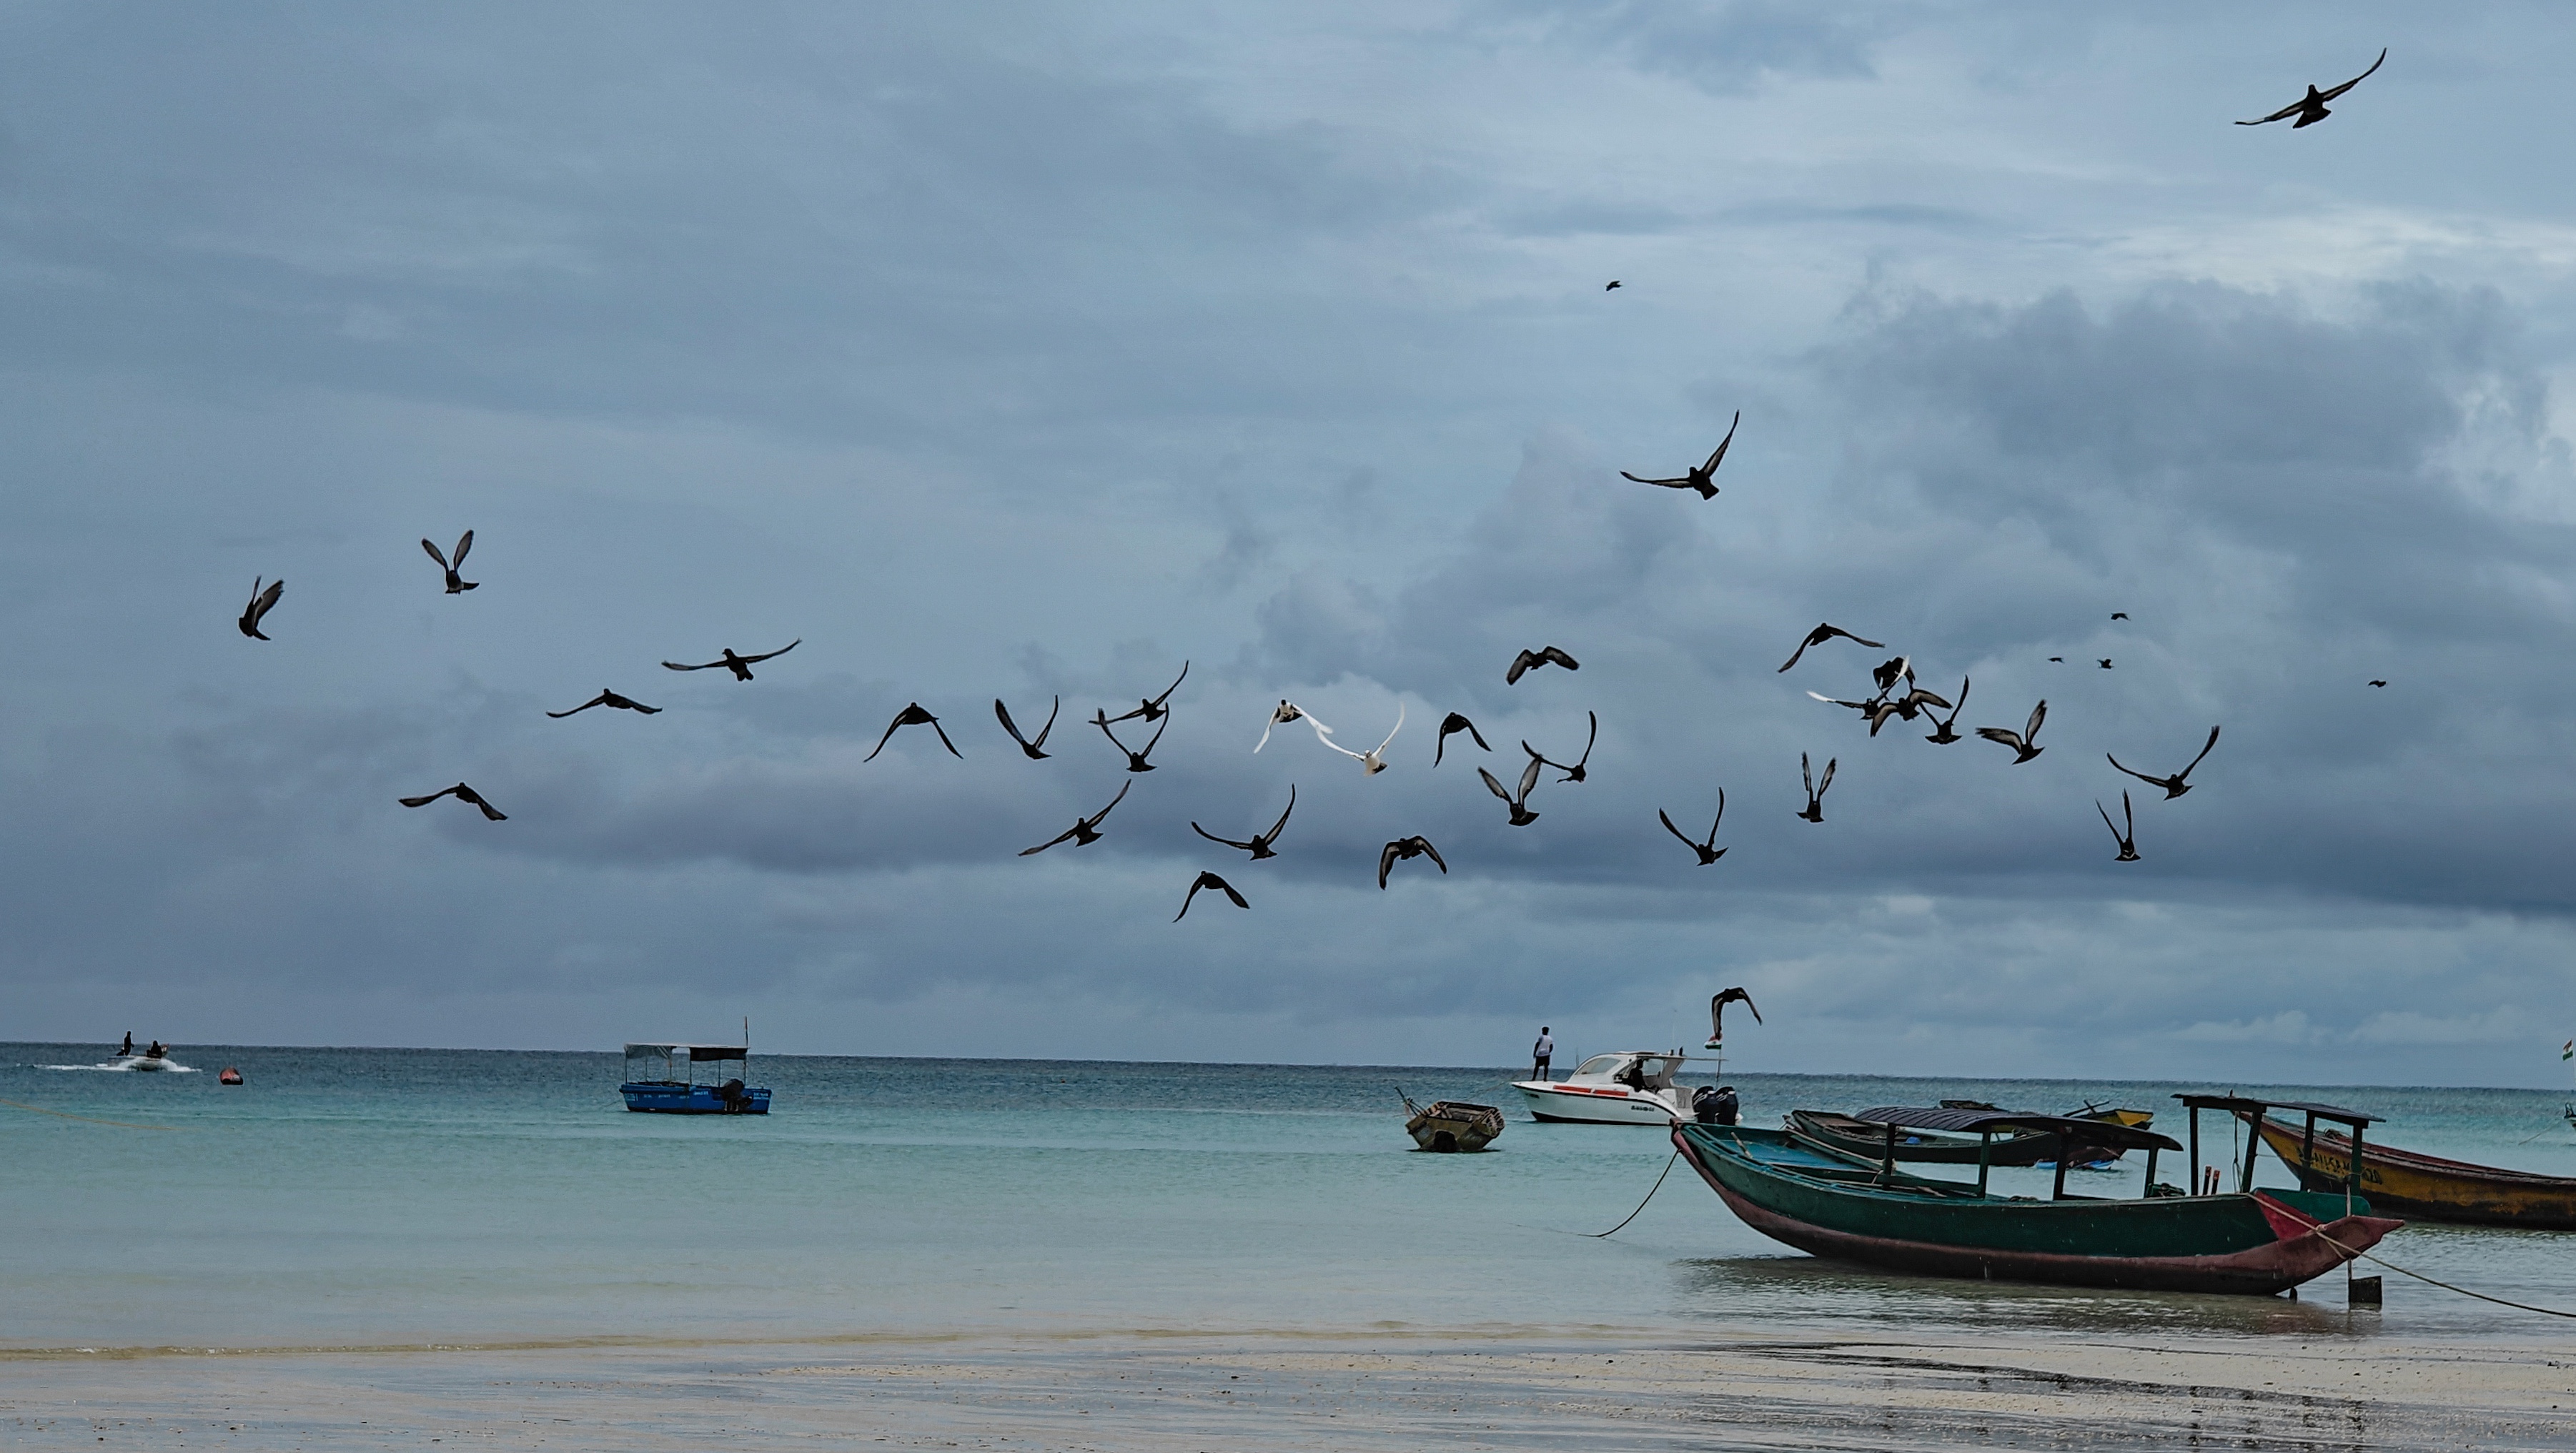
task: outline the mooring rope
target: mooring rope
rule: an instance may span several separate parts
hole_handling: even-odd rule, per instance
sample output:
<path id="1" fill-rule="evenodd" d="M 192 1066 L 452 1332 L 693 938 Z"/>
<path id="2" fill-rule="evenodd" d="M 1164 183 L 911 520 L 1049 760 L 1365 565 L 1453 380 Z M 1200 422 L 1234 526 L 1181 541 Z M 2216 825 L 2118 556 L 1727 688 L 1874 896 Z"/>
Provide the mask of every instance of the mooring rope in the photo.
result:
<path id="1" fill-rule="evenodd" d="M 2576 1313 L 2525 1304 L 2468 1289 L 2397 1265 L 2366 1251 L 2347 1246 L 2324 1232 L 2323 1225 L 2294 1208 L 2275 1201 L 2295 1219 L 2303 1222 L 2322 1240 L 2353 1257 L 2367 1260 L 2403 1275 L 2472 1298 L 2537 1314 L 2576 1320 Z"/>
<path id="2" fill-rule="evenodd" d="M 1602 1233 L 1578 1233 L 1590 1239 L 1602 1239 L 1614 1234 L 1632 1222 L 1645 1208 L 1664 1182 L 1681 1152 L 1676 1149 L 1646 1197 L 1632 1212 L 1617 1225 Z"/>
<path id="3" fill-rule="evenodd" d="M 0 1105 L 6 1105 L 25 1110 L 83 1122 L 120 1127 L 162 1131 L 174 1131 L 180 1128 L 100 1119 L 63 1112 L 7 1099 L 0 1099 Z"/>

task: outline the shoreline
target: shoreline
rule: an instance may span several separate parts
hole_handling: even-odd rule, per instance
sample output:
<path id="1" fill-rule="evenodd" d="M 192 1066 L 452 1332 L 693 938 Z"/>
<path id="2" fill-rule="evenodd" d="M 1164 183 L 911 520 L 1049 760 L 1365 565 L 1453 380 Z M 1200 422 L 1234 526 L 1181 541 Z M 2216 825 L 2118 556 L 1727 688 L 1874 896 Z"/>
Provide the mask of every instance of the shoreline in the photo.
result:
<path id="1" fill-rule="evenodd" d="M 759 1447 L 837 1438 L 910 1446 L 1166 1449 L 1675 1446 L 1897 1448 L 1932 1446 L 2170 1446 L 2205 1439 L 2247 1448 L 2576 1448 L 2576 1353 L 2542 1338 L 2473 1340 L 2301 1333 L 2262 1338 L 1790 1333 L 1746 1326 L 1681 1341 L 1649 1336 L 1346 1332 L 945 1334 L 806 1341 L 97 1356 L 54 1354 L 0 1359 L 0 1424 L 14 1448 L 104 1448 L 187 1439 L 238 1447 L 352 1448 L 458 1440 L 503 1449 Z"/>

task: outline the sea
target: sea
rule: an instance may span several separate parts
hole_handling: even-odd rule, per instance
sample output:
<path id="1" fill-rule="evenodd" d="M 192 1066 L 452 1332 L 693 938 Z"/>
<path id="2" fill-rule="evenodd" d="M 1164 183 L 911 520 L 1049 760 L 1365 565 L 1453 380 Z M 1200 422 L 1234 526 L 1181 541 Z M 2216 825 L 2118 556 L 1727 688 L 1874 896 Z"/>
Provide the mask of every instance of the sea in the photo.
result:
<path id="1" fill-rule="evenodd" d="M 1927 1327 L 2035 1332 L 2455 1338 L 2555 1336 L 2566 1324 L 2390 1274 L 2381 1310 L 2348 1311 L 2338 1274 L 2301 1300 L 2082 1291 L 1906 1277 L 1816 1260 L 1743 1227 L 1650 1128 L 1535 1124 L 1517 1104 L 1510 1069 L 757 1056 L 749 1077 L 775 1094 L 767 1117 L 672 1117 L 624 1111 L 620 1054 L 180 1045 L 169 1072 L 121 1071 L 108 1045 L 0 1044 L 0 1355 L 198 1350 L 665 1345 L 1029 1334 L 1134 1338 L 1181 1334 L 1688 1338 L 1721 1327 L 1849 1333 Z M 1749 1124 L 1774 1124 L 1790 1108 L 1850 1109 L 1963 1097 L 2047 1112 L 2091 1104 L 2137 1106 L 2182 1139 L 2176 1091 L 2233 1089 L 2342 1104 L 2386 1118 L 2372 1133 L 2408 1149 L 2576 1176 L 2576 1141 L 2560 1094 L 2491 1089 L 1748 1075 L 1735 1076 Z M 2511 1301 L 2576 1311 L 2576 1236 L 2416 1224 L 2379 1248 L 2406 1269 Z M 1497 1103 L 1512 1121 L 1490 1152 L 1444 1156 L 1413 1149 L 1400 1096 Z M 2070 1173 L 2085 1194 L 2135 1194 L 2135 1156 L 2112 1171 Z M 2048 1170 L 1996 1171 L 1998 1188 L 2047 1194 Z M 2213 1164 L 2243 1145 L 2212 1115 L 2203 1142 Z M 2290 1183 L 2267 1151 L 2258 1184 Z"/>

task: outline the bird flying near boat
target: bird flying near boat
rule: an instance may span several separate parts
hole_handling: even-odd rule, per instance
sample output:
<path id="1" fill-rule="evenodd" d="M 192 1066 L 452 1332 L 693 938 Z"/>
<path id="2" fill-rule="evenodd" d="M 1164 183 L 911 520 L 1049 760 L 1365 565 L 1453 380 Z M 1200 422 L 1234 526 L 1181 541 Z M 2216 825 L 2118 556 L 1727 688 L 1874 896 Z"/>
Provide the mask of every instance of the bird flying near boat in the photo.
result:
<path id="1" fill-rule="evenodd" d="M 1618 279 L 1613 279 L 1607 283 L 1604 290 L 1607 291 L 1620 289 L 1623 285 L 1622 281 Z"/>
<path id="2" fill-rule="evenodd" d="M 2115 861 L 2126 862 L 2141 860 L 2135 846 L 2134 815 L 2128 791 L 2123 790 L 2124 816 L 2128 824 L 2126 832 L 2112 824 L 2101 804 L 2097 798 L 2097 809 L 2106 825 L 2112 832 L 2119 847 L 2119 851 Z"/>
<path id="3" fill-rule="evenodd" d="M 1658 807 L 1658 817 L 1669 832 L 1694 851 L 1698 858 L 1698 866 L 1714 865 L 1729 849 L 1715 847 L 1714 841 L 1722 821 L 1725 808 L 1725 793 L 1721 787 L 1717 814 L 1706 840 L 1695 840 L 1682 833 L 1663 810 Z"/>
<path id="4" fill-rule="evenodd" d="M 1296 789 L 1293 783 L 1287 806 L 1272 828 L 1246 841 L 1229 840 L 1210 834 L 1193 820 L 1190 825 L 1200 836 L 1218 844 L 1249 852 L 1253 861 L 1279 856 L 1272 847 L 1293 812 L 1296 799 Z"/>
<path id="5" fill-rule="evenodd" d="M 2241 126 L 2258 126 L 2297 116 L 2292 129 L 2301 129 L 2321 121 L 2331 114 L 2325 103 L 2337 99 L 2376 71 L 2384 62 L 2388 53 L 2385 47 L 2377 58 L 2362 74 L 2322 92 L 2311 82 L 2304 97 L 2269 115 L 2255 120 L 2235 122 Z"/>
<path id="6" fill-rule="evenodd" d="M 238 622 L 239 629 L 246 636 L 265 641 L 270 639 L 259 628 L 264 617 L 278 603 L 284 584 L 282 578 L 267 585 L 264 592 L 259 578 L 255 578 L 254 588 L 248 604 Z"/>
<path id="7" fill-rule="evenodd" d="M 1533 756 L 1519 780 L 1517 793 L 1507 790 L 1489 770 L 1479 766 L 1478 774 L 1492 793 L 1506 804 L 1510 812 L 1510 826 L 1526 826 L 1540 816 L 1526 807 L 1528 795 L 1535 785 L 1544 761 Z"/>
<path id="8" fill-rule="evenodd" d="M 1098 830 L 1101 823 L 1125 796 L 1133 784 L 1132 779 L 1124 783 L 1112 801 L 1094 814 L 1079 818 L 1073 827 L 1044 843 L 1020 852 L 1018 856 L 1030 856 L 1069 840 L 1080 846 L 1086 846 L 1103 836 Z"/>
<path id="9" fill-rule="evenodd" d="M 1330 739 L 1318 723 L 1318 739 L 1330 749 L 1360 761 L 1365 775 L 1374 775 L 1387 767 L 1382 755 L 1405 721 L 1405 707 L 1400 698 L 1398 720 L 1379 747 L 1364 753 L 1341 747 Z"/>
<path id="10" fill-rule="evenodd" d="M 1597 713 L 1586 711 L 1590 727 L 1585 748 L 1577 763 L 1569 765 L 1548 759 L 1531 747 L 1524 739 L 1521 743 L 1526 754 L 1540 763 L 1558 770 L 1566 774 L 1558 779 L 1560 783 L 1580 783 L 1586 780 L 1588 757 L 1597 740 Z"/>
<path id="11" fill-rule="evenodd" d="M 1528 671 L 1542 665 L 1554 664 L 1571 671 L 1580 669 L 1579 662 L 1559 647 L 1548 645 L 1536 650 L 1524 649 L 1517 654 L 1507 670 L 1506 679 L 1507 685 L 1514 684 Z"/>
<path id="12" fill-rule="evenodd" d="M 661 664 L 674 671 L 695 671 L 722 667 L 729 670 L 738 682 L 747 682 L 755 679 L 748 666 L 782 656 L 802 643 L 799 637 L 788 646 L 771 652 L 746 656 L 740 655 L 730 648 L 725 648 L 719 660 L 694 665 L 665 661 Z"/>
<path id="13" fill-rule="evenodd" d="M 1420 856 L 1428 856 L 1445 876 L 1447 871 L 1444 859 L 1425 836 L 1415 835 L 1386 843 L 1382 850 L 1378 877 L 1382 892 L 1386 888 L 1390 871 L 1394 863 Z"/>
<path id="14" fill-rule="evenodd" d="M 1186 677 L 1190 663 L 1186 661 L 1179 675 L 1162 693 L 1150 698 L 1140 698 L 1140 706 L 1135 710 L 1107 719 L 1112 722 L 1121 722 L 1140 718 L 1149 722 L 1161 719 L 1168 711 L 1166 704 L 1169 698 Z"/>
<path id="15" fill-rule="evenodd" d="M 1093 722 L 1128 759 L 1126 770 L 1131 773 L 1142 773 L 1157 770 L 1147 759 L 1168 727 L 1168 712 L 1164 712 L 1163 720 L 1152 737 L 1141 751 L 1126 748 L 1111 729 L 1105 713 L 1096 716 Z"/>
<path id="16" fill-rule="evenodd" d="M 420 541 L 421 546 L 443 570 L 446 594 L 453 595 L 478 588 L 480 583 L 461 581 L 459 573 L 474 539 L 474 532 L 469 528 L 455 544 L 452 558 L 442 554 L 431 540 L 424 538 Z"/>
<path id="17" fill-rule="evenodd" d="M 1041 760 L 1050 756 L 1042 748 L 1050 733 L 1061 704 L 1061 697 L 1057 696 L 1052 704 L 1049 718 L 1034 740 L 1024 737 L 1013 720 L 1001 698 L 995 698 L 994 709 L 1000 724 L 1030 760 Z"/>
<path id="18" fill-rule="evenodd" d="M 1979 737 L 2012 747 L 2017 753 L 2015 764 L 2027 763 L 2045 750 L 2035 744 L 2035 736 L 2045 719 L 2047 704 L 2045 699 L 2040 699 L 2027 720 L 2025 727 L 2019 733 L 2007 728 L 1981 727 L 1975 730 Z"/>
<path id="19" fill-rule="evenodd" d="M 896 714 L 877 745 L 863 761 L 872 761 L 882 750 L 896 730 L 908 726 L 927 724 L 932 726 L 939 739 L 952 755 L 962 760 L 962 756 L 947 737 L 937 718 L 914 701 Z"/>
<path id="20" fill-rule="evenodd" d="M 1644 478 L 1622 470 L 1622 476 L 1632 481 L 1662 487 L 1697 491 L 1704 500 L 1712 499 L 1721 490 L 1713 482 L 1713 476 L 1722 463 L 1740 423 L 1741 413 L 1737 410 L 1731 422 L 1729 432 L 1702 465 L 1687 469 L 1684 476 L 1668 478 Z"/>
<path id="21" fill-rule="evenodd" d="M 1795 666 L 1808 648 L 1822 644 L 1837 637 L 1845 638 L 1872 649 L 1883 648 L 1883 643 L 1865 639 L 1828 623 L 1821 623 L 1809 632 L 1792 655 L 1777 671 L 1783 673 Z"/>
<path id="22" fill-rule="evenodd" d="M 598 695 L 576 707 L 566 711 L 545 713 L 548 717 L 560 719 L 597 707 L 634 711 L 640 714 L 657 714 L 663 709 L 646 705 L 604 687 Z"/>
<path id="23" fill-rule="evenodd" d="M 1760 1023 L 1762 1019 L 1747 991 L 1739 986 L 1723 990 L 1712 997 L 1712 1034 L 1704 1047 L 1713 1049 L 1722 1048 L 1723 1034 L 1722 1018 L 1724 1007 L 1729 1003 L 1741 1001 Z"/>
<path id="24" fill-rule="evenodd" d="M 1211 871 L 1201 871 L 1193 882 L 1185 898 L 1182 908 L 1173 921 L 1177 923 L 1185 916 L 1198 893 L 1204 888 L 1219 891 L 1238 908 L 1249 909 L 1248 901 L 1221 876 Z"/>
<path id="25" fill-rule="evenodd" d="M 409 808 L 417 808 L 451 795 L 460 801 L 478 808 L 487 819 L 495 822 L 506 820 L 506 815 L 499 811 L 467 784 L 460 782 L 452 786 L 424 796 L 398 798 L 399 804 Z"/>
<path id="26" fill-rule="evenodd" d="M 2167 777 L 2156 777 L 2128 768 L 2106 753 L 2106 759 L 2119 771 L 2165 790 L 2168 801 L 2187 793 L 2191 788 L 2186 779 L 2213 748 L 2220 735 L 2220 727 L 2214 725 L 2201 751 L 2183 769 Z"/>
<path id="27" fill-rule="evenodd" d="M 1821 799 L 1830 786 L 1838 765 L 1838 758 L 1830 758 L 1820 783 L 1811 773 L 1808 754 L 1801 752 L 1802 775 L 1808 800 L 1805 809 L 1793 815 L 1811 823 L 1823 822 Z"/>
<path id="28" fill-rule="evenodd" d="M 1439 765 L 1445 749 L 1445 742 L 1451 735 L 1463 731 L 1469 734 L 1478 748 L 1491 752 L 1491 748 L 1483 739 L 1470 719 L 1460 713 L 1452 711 L 1445 716 L 1438 730 L 1435 751 L 1435 767 Z"/>
<path id="29" fill-rule="evenodd" d="M 1299 707 L 1283 698 L 1272 714 L 1255 749 L 1256 754 L 1265 746 L 1274 728 L 1278 725 L 1301 719 L 1308 720 L 1317 732 L 1320 739 L 1328 739 L 1333 730 Z"/>

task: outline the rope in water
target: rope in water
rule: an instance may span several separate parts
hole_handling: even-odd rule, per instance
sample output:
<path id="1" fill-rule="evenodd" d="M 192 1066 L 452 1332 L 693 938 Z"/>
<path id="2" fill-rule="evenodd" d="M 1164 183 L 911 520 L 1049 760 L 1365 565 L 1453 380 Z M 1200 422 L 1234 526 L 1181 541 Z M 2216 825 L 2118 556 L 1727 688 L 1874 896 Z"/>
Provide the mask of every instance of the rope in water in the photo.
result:
<path id="1" fill-rule="evenodd" d="M 162 1131 L 176 1130 L 180 1127 L 160 1126 L 108 1120 L 72 1114 L 7 1099 L 0 1099 L 0 1105 L 6 1105 L 25 1110 L 83 1122 L 120 1127 Z"/>
<path id="2" fill-rule="evenodd" d="M 1677 1148 L 1646 1197 L 1632 1212 L 1617 1225 L 1602 1233 L 1578 1233 L 1592 1239 L 1602 1239 L 1614 1234 L 1629 1224 L 1642 1212 L 1661 1186 L 1681 1153 Z"/>
<path id="3" fill-rule="evenodd" d="M 2524 1304 L 2461 1287 L 2397 1265 L 2368 1252 L 2347 1246 L 2324 1233 L 2323 1224 L 2279 1202 L 2271 1202 L 2306 1224 L 2322 1240 L 2353 1257 L 2367 1260 L 2403 1275 L 2472 1298 L 2537 1314 L 2576 1320 L 2576 1313 Z"/>

